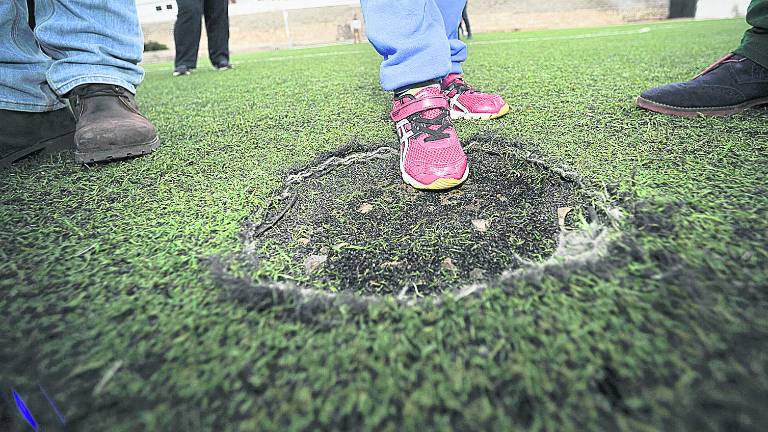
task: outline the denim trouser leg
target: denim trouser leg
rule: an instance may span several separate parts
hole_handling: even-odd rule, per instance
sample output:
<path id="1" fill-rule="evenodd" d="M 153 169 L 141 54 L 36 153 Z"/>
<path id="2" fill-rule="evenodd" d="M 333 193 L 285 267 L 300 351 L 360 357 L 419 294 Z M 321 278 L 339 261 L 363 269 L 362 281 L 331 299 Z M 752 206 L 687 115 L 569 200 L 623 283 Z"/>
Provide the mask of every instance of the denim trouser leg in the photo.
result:
<path id="1" fill-rule="evenodd" d="M 360 0 L 366 24 L 366 31 L 368 38 L 374 47 L 384 58 L 380 68 L 380 81 L 383 89 L 388 91 L 416 83 L 443 77 L 451 71 L 451 48 L 447 37 L 443 18 L 435 0 Z"/>
<path id="2" fill-rule="evenodd" d="M 37 25 L 35 29 L 35 35 L 43 51 L 54 60 L 47 72 L 47 81 L 57 94 L 64 95 L 78 85 L 89 83 L 97 83 L 118 85 L 135 93 L 135 87 L 143 80 L 144 72 L 138 65 L 141 59 L 143 48 L 143 36 L 139 23 L 134 0 L 36 0 L 36 11 Z"/>
<path id="3" fill-rule="evenodd" d="M 28 16 L 26 0 L 0 0 L 0 49 L 0 109 L 17 111 L 38 112 L 50 111 L 64 107 L 47 83 L 45 75 L 52 61 L 40 49 L 28 24 Z"/>

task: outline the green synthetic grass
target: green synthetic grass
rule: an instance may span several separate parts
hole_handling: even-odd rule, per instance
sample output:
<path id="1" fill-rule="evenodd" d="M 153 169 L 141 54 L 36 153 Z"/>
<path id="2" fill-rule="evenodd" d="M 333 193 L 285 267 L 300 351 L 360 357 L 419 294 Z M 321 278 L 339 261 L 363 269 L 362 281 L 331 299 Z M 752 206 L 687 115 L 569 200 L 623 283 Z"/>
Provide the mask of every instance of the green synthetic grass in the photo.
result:
<path id="1" fill-rule="evenodd" d="M 74 165 L 68 156 L 41 157 L 0 173 L 0 314 L 1 426 L 25 431 L 9 395 L 11 387 L 22 393 L 37 420 L 55 431 L 57 421 L 36 387 L 43 383 L 73 430 L 552 430 L 764 430 L 768 425 L 768 301 L 768 133 L 765 110 L 727 118 L 672 119 L 634 109 L 632 100 L 648 87 L 687 79 L 736 45 L 746 25 L 740 20 L 698 22 L 673 22 L 594 29 L 477 35 L 466 64 L 467 78 L 478 87 L 502 93 L 513 108 L 508 116 L 491 123 L 460 123 L 458 132 L 466 139 L 482 131 L 502 136 L 574 170 L 595 185 L 603 185 L 626 212 L 622 237 L 600 263 L 570 271 L 564 269 L 499 285 L 480 294 L 434 306 L 404 307 L 388 300 L 361 310 L 342 305 L 306 310 L 289 301 L 253 304 L 226 297 L 227 287 L 211 270 L 212 260 L 242 251 L 241 224 L 270 198 L 289 169 L 351 142 L 398 144 L 387 116 L 389 97 L 377 87 L 378 58 L 369 46 L 342 46 L 235 56 L 236 70 L 222 73 L 202 67 L 190 77 L 172 78 L 170 65 L 150 65 L 138 100 L 163 137 L 163 147 L 153 155 L 126 162 L 85 168 Z"/>

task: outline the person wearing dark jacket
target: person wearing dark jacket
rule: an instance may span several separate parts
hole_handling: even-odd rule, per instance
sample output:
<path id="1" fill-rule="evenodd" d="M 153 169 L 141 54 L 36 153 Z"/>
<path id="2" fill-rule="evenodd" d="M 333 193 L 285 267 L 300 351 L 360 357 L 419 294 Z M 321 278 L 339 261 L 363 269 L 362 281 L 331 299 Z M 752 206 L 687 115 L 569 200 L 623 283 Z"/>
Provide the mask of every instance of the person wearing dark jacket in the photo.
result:
<path id="1" fill-rule="evenodd" d="M 177 18 L 174 30 L 174 38 L 176 50 L 174 76 L 187 75 L 197 67 L 197 60 L 202 28 L 202 20 L 204 16 L 208 44 L 209 59 L 216 70 L 227 70 L 232 68 L 229 52 L 229 27 L 228 4 L 237 2 L 233 0 L 177 0 L 178 8 Z"/>
<path id="2" fill-rule="evenodd" d="M 691 117 L 701 115 L 724 116 L 738 113 L 750 108 L 768 104 L 768 0 L 752 0 L 748 8 L 747 22 L 753 27 L 747 30 L 739 47 L 706 69 L 690 81 L 665 85 L 644 92 L 637 100 L 637 105 L 642 108 L 662 114 Z"/>

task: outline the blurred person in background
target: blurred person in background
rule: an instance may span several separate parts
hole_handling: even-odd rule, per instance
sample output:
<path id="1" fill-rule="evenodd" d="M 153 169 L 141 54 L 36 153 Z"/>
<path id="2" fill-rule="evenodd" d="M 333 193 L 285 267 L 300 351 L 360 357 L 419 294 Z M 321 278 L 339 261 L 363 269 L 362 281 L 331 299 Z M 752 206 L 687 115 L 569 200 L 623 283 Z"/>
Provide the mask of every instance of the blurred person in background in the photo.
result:
<path id="1" fill-rule="evenodd" d="M 361 43 L 361 34 L 362 24 L 358 17 L 355 13 L 352 20 L 350 23 L 350 27 L 353 33 L 354 43 Z"/>
<path id="2" fill-rule="evenodd" d="M 460 31 L 465 37 L 467 40 L 472 39 L 472 33 L 469 19 L 467 10 L 468 6 L 468 0 L 462 12 L 461 20 L 459 25 Z"/>
<path id="3" fill-rule="evenodd" d="M 232 69 L 229 50 L 229 26 L 228 7 L 229 3 L 236 3 L 236 0 L 177 0 L 178 10 L 176 23 L 174 27 L 175 57 L 175 67 L 173 75 L 178 76 L 188 75 L 197 67 L 198 53 L 202 29 L 202 21 L 204 16 L 207 37 L 209 58 L 214 68 L 221 71 Z"/>
<path id="4" fill-rule="evenodd" d="M 75 161 L 82 163 L 106 161 L 150 153 L 160 145 L 157 129 L 140 112 L 135 100 L 136 88 L 144 79 L 144 70 L 138 66 L 143 53 L 143 39 L 134 0 L 49 0 L 28 4 L 26 0 L 1 0 L 0 5 L 0 147 L 0 166 L 7 166 L 33 153 L 75 147 Z"/>
<path id="5" fill-rule="evenodd" d="M 380 81 L 384 90 L 393 91 L 393 106 L 390 116 L 395 125 L 401 144 L 400 170 L 404 181 L 415 188 L 429 190 L 450 189 L 464 182 L 469 174 L 467 159 L 451 120 L 462 118 L 481 120 L 489 120 L 504 116 L 510 108 L 500 96 L 478 91 L 464 81 L 462 63 L 467 59 L 467 45 L 458 39 L 458 27 L 466 0 L 361 0 L 368 39 L 383 58 L 380 69 Z"/>
<path id="6" fill-rule="evenodd" d="M 679 116 L 696 116 L 700 114 L 720 116 L 735 114 L 756 106 L 768 104 L 768 0 L 752 0 L 747 11 L 747 21 L 752 27 L 745 34 L 739 47 L 688 82 L 670 84 L 652 89 L 640 95 L 637 101 L 639 107 L 663 114 Z"/>

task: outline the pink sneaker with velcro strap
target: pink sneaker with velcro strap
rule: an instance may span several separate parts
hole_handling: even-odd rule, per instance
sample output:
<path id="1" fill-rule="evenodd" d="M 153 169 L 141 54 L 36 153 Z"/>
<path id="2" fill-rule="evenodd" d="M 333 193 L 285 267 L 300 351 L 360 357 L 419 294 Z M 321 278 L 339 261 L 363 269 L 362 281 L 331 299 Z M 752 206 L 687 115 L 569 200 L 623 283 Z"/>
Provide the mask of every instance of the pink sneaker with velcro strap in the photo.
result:
<path id="1" fill-rule="evenodd" d="M 401 145 L 400 160 L 400 167 L 403 180 L 415 188 L 425 190 L 437 190 L 448 189 L 458 186 L 467 179 L 469 172 L 467 159 L 449 115 L 449 102 L 437 84 L 410 91 L 394 100 L 391 116 L 396 126 Z"/>
<path id="2" fill-rule="evenodd" d="M 450 102 L 450 114 L 452 119 L 465 118 L 481 120 L 486 120 L 495 119 L 503 116 L 509 112 L 510 108 L 500 95 L 485 93 L 477 90 L 465 82 L 461 74 L 452 73 L 445 77 L 441 82 L 441 87 L 443 92 Z"/>

